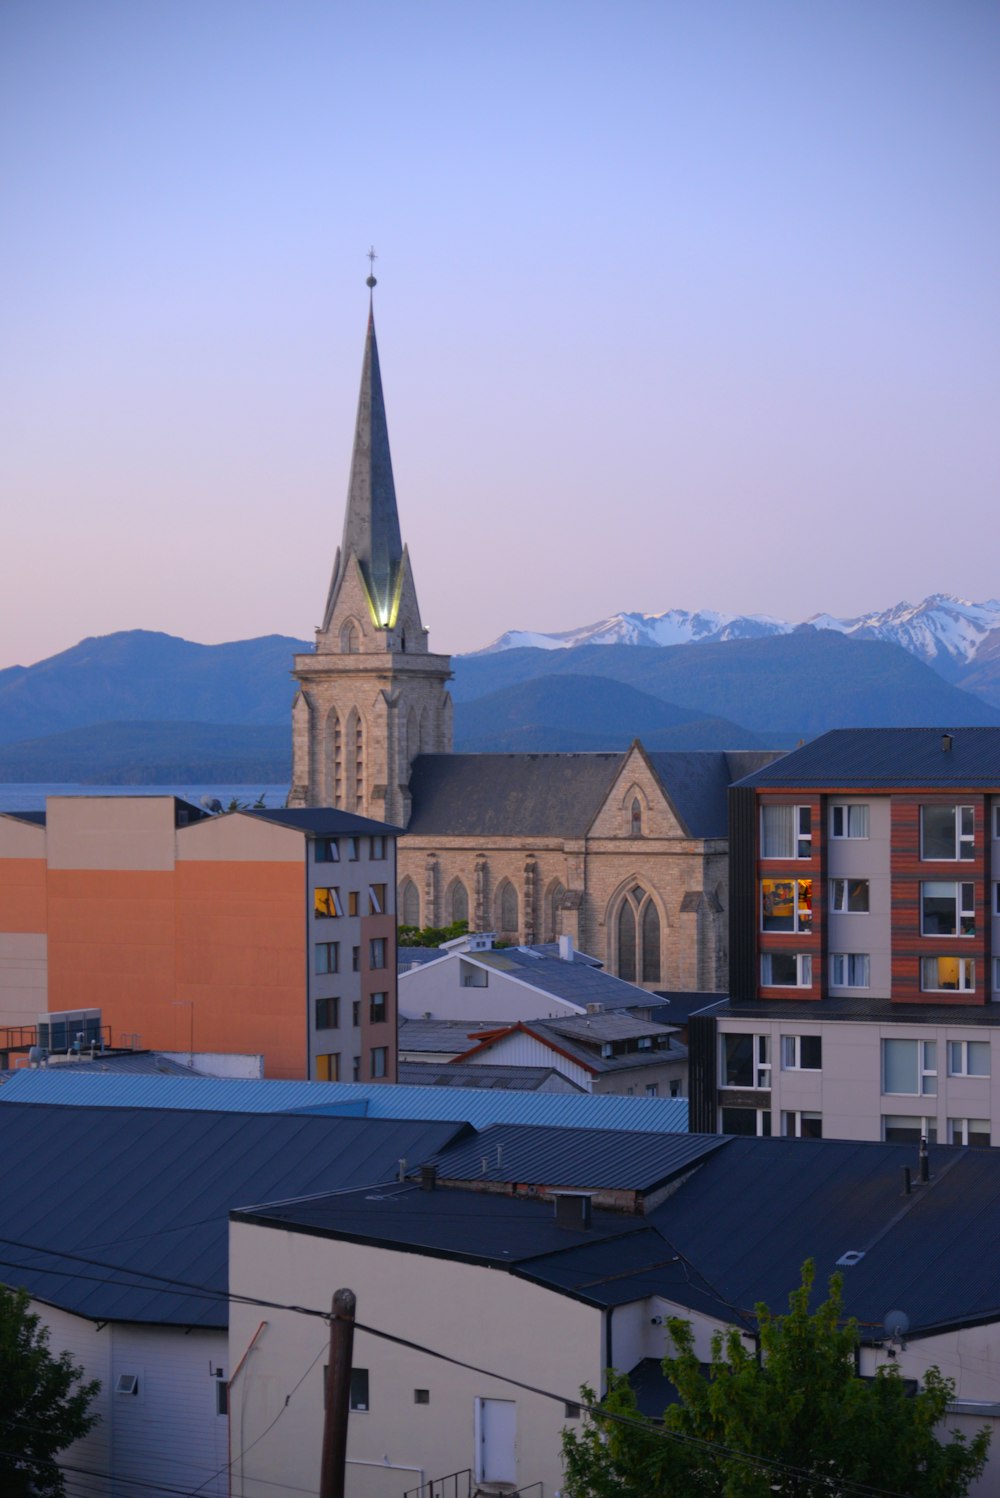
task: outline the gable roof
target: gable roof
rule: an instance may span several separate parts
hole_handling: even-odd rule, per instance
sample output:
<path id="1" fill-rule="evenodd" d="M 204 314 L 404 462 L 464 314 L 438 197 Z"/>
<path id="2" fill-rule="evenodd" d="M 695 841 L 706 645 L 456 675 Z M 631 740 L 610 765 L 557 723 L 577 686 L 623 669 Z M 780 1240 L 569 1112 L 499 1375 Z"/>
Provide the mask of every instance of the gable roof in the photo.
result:
<path id="1" fill-rule="evenodd" d="M 584 837 L 606 798 L 626 755 L 617 753 L 451 754 L 421 755 L 414 762 L 410 783 L 413 812 L 406 831 L 408 836 L 466 836 L 482 838 L 529 836 Z"/>
<path id="2" fill-rule="evenodd" d="M 954 787 L 1000 788 L 1000 727 L 885 728 L 832 730 L 744 779 L 741 784 L 757 787 Z M 951 741 L 948 751 L 942 748 L 945 735 Z"/>
<path id="3" fill-rule="evenodd" d="M 696 751 L 692 752 L 653 752 L 646 756 L 687 833 L 694 838 L 728 838 L 728 788 L 734 781 L 771 762 L 775 757 L 774 751 L 735 751 L 729 752 Z"/>
<path id="4" fill-rule="evenodd" d="M 356 834 L 393 835 L 399 830 L 388 824 L 334 808 L 316 807 L 312 808 L 247 808 L 244 814 L 249 815 L 313 835 L 327 837 Z"/>
<path id="5" fill-rule="evenodd" d="M 617 1014 L 592 1016 L 574 1016 L 568 1019 L 544 1019 L 514 1022 L 475 1041 L 459 1058 L 462 1063 L 493 1049 L 518 1034 L 526 1035 L 577 1064 L 593 1075 L 602 1075 L 608 1072 L 644 1068 L 687 1057 L 687 1049 L 679 1044 L 670 1045 L 669 1049 L 636 1051 L 604 1057 L 601 1050 L 603 1044 L 619 1040 L 659 1034 L 672 1035 L 676 1031 L 650 1022 L 642 1022 Z"/>
<path id="6" fill-rule="evenodd" d="M 519 946 L 466 951 L 438 952 L 439 960 L 459 960 L 513 978 L 549 996 L 566 1001 L 585 1009 L 588 1004 L 598 1004 L 607 1009 L 647 1008 L 660 1001 L 647 991 L 606 972 L 591 959 L 567 961 L 538 947 Z M 400 970 L 399 977 L 401 986 L 406 982 L 407 972 Z M 400 996 L 405 997 L 406 991 L 403 987 Z"/>
<path id="7" fill-rule="evenodd" d="M 664 1136 L 639 1132 L 610 1132 L 598 1129 L 565 1130 L 497 1124 L 466 1139 L 453 1141 L 432 1159 L 441 1180 L 500 1183 L 594 1191 L 604 1189 L 652 1193 L 726 1144 L 725 1136 L 695 1135 Z"/>
<path id="8" fill-rule="evenodd" d="M 419 1163 L 463 1131 L 461 1124 L 146 1109 L 78 1108 L 11 1103 L 0 1109 L 0 1276 L 6 1283 L 25 1286 L 34 1297 L 91 1319 L 216 1327 L 227 1325 L 228 1212 L 235 1207 L 272 1199 L 388 1182 L 396 1178 L 400 1158 Z M 203 1295 L 167 1281 L 186 1281 L 207 1289 Z"/>

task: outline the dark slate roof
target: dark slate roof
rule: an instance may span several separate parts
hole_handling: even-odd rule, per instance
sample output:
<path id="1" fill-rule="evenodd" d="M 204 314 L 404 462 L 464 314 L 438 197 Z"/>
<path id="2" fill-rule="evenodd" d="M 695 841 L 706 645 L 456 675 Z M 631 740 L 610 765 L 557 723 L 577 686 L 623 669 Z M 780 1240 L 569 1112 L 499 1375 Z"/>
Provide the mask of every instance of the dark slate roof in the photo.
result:
<path id="1" fill-rule="evenodd" d="M 49 1106 L 10 1102 L 0 1112 L 0 1276 L 6 1283 L 26 1286 L 34 1297 L 91 1319 L 224 1327 L 227 1321 L 228 1212 L 235 1206 L 394 1180 L 400 1157 L 415 1165 L 437 1152 L 464 1127 L 454 1124 L 168 1110 Z M 198 1295 L 157 1282 L 155 1275 L 194 1283 L 215 1293 Z M 101 1261 L 92 1267 L 62 1254 Z"/>
<path id="2" fill-rule="evenodd" d="M 600 1052 L 603 1042 L 661 1033 L 663 1028 L 648 1021 L 632 1022 L 631 1017 L 612 1014 L 593 1016 L 594 1028 L 587 1030 L 587 1019 L 581 1016 L 570 1019 L 517 1021 L 497 1035 L 495 1043 L 501 1046 L 511 1034 L 528 1033 L 597 1075 L 660 1066 L 668 1062 L 686 1059 L 688 1052 L 684 1046 L 675 1042 L 666 1049 L 637 1050 L 607 1057 Z M 479 1041 L 471 1041 L 468 1054 L 482 1054 L 481 1066 L 492 1066 L 493 1042 L 488 1036 Z M 616 1023 L 621 1019 L 625 1020 L 624 1026 Z"/>
<path id="3" fill-rule="evenodd" d="M 507 1124 L 490 1126 L 464 1142 L 455 1141 L 434 1158 L 441 1180 L 501 1182 L 577 1190 L 618 1189 L 650 1193 L 674 1179 L 727 1143 L 723 1136 L 689 1135 L 669 1136 L 620 1131 L 613 1135 L 601 1129 L 568 1130 Z"/>
<path id="4" fill-rule="evenodd" d="M 554 1068 L 508 1065 L 484 1065 L 464 1063 L 399 1062 L 399 1083 L 409 1085 L 487 1090 L 501 1089 L 522 1092 L 584 1092 L 580 1087 Z"/>
<path id="5" fill-rule="evenodd" d="M 326 837 L 358 834 L 395 835 L 398 829 L 388 824 L 333 808 L 317 807 L 313 808 L 277 808 L 247 809 L 247 814 L 309 834 Z"/>
<path id="6" fill-rule="evenodd" d="M 741 783 L 762 788 L 839 787 L 1000 788 L 1000 728 L 980 727 L 955 728 L 945 725 L 934 728 L 886 728 L 833 730 L 749 776 Z M 951 750 L 944 752 L 941 741 L 946 733 L 951 739 Z"/>
<path id="7" fill-rule="evenodd" d="M 551 996 L 565 1000 L 584 1008 L 587 1004 L 598 1003 L 609 1009 L 649 1008 L 650 993 L 587 963 L 565 961 L 557 957 L 541 956 L 535 948 L 511 947 L 459 953 L 462 959 L 514 977 Z"/>
<path id="8" fill-rule="evenodd" d="M 469 1020 L 418 1019 L 401 1017 L 399 1021 L 398 1040 L 400 1052 L 421 1052 L 461 1054 L 482 1038 L 484 1033 L 506 1028 L 510 1021 L 503 1020 L 476 1022 Z"/>
<path id="9" fill-rule="evenodd" d="M 972 1005 L 900 1004 L 887 999 L 844 995 L 811 1002 L 803 1000 L 780 1001 L 759 1001 L 737 1004 L 724 999 L 710 1011 L 718 1018 L 808 1020 L 866 1022 L 882 1025 L 895 1023 L 908 1025 L 925 1024 L 957 1026 L 970 1025 L 1000 1027 L 1000 1007 L 991 1003 Z"/>
<path id="10" fill-rule="evenodd" d="M 46 825 L 46 812 L 42 810 L 17 810 L 13 811 L 2 811 L 0 814 L 20 821 L 43 827 Z"/>
<path id="11" fill-rule="evenodd" d="M 397 967 L 400 972 L 438 960 L 446 955 L 443 949 L 439 947 L 430 948 L 420 947 L 413 947 L 401 944 L 397 945 Z"/>
<path id="12" fill-rule="evenodd" d="M 649 996 L 650 1000 L 651 1017 L 661 1023 L 681 1026 L 686 1025 L 691 1016 L 719 1003 L 726 996 L 716 992 L 698 991 L 670 991 L 660 990 Z"/>
<path id="13" fill-rule="evenodd" d="M 689 835 L 695 838 L 724 838 L 728 836 L 728 788 L 732 783 L 773 760 L 777 751 L 735 751 L 731 752 L 697 751 L 677 752 L 650 752 L 648 758 L 659 780 Z"/>
<path id="14" fill-rule="evenodd" d="M 517 837 L 526 835 L 583 838 L 605 800 L 626 757 L 623 752 L 609 753 L 553 753 L 421 755 L 415 760 L 410 782 L 413 812 L 406 834 L 429 836 Z"/>

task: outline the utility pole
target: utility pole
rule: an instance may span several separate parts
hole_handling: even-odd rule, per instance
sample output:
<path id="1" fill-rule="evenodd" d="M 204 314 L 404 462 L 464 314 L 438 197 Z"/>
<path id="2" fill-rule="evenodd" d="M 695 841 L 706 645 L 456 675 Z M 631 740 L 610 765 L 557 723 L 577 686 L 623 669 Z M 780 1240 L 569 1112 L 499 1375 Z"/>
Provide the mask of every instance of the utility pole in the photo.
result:
<path id="1" fill-rule="evenodd" d="M 356 1297 L 352 1290 L 343 1287 L 333 1294 L 330 1327 L 329 1360 L 328 1366 L 319 1498 L 346 1498 L 346 1454 Z"/>

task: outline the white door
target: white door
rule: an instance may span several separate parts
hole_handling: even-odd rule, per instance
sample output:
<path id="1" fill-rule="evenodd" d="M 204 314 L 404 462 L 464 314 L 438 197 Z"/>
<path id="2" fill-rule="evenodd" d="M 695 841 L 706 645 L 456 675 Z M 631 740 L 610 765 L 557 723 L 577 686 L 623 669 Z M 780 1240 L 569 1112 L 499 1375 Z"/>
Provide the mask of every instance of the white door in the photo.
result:
<path id="1" fill-rule="evenodd" d="M 484 1399 L 476 1399 L 476 1435 L 477 1441 L 476 1480 L 480 1482 L 516 1482 L 516 1401 Z"/>

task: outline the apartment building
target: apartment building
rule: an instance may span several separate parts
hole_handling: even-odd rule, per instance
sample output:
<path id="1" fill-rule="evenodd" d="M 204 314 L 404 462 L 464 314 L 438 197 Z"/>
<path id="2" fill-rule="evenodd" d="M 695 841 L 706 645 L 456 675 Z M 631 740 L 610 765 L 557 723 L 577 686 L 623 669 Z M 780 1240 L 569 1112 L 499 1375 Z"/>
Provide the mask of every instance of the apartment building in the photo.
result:
<path id="1" fill-rule="evenodd" d="M 745 779 L 730 791 L 730 998 L 695 1017 L 691 1029 L 692 1127 L 746 1133 L 983 1143 L 1000 1141 L 1000 1011 L 992 1006 L 1000 999 L 1000 728 L 848 730 L 833 731 Z"/>
<path id="2" fill-rule="evenodd" d="M 269 1077 L 359 1081 L 396 1080 L 396 873 L 393 828 L 348 812 L 329 809 L 239 811 L 213 816 L 172 796 L 49 797 L 45 814 L 0 815 L 0 1052 L 10 1066 L 26 1063 L 30 1044 L 60 1050 L 79 1041 L 168 1050 L 260 1053 Z"/>

